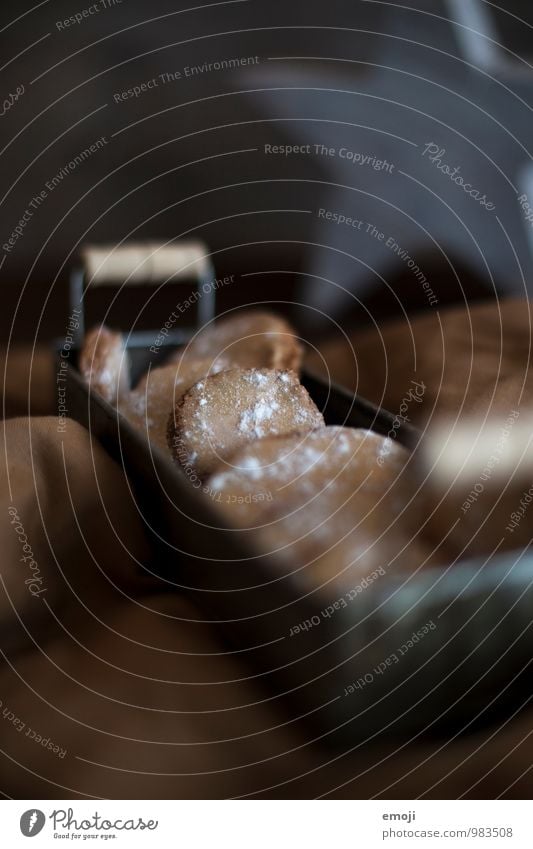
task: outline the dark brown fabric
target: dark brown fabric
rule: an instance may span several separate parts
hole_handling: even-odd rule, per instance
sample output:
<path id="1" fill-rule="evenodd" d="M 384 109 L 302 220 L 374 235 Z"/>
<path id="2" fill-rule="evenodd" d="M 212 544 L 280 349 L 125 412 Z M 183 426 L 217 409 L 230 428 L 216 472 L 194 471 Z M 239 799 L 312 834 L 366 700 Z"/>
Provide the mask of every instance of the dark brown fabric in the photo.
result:
<path id="1" fill-rule="evenodd" d="M 10 348 L 9 353 L 0 355 L 0 372 L 2 376 L 2 398 L 4 414 L 7 417 L 34 415 L 48 415 L 53 413 L 55 409 L 54 402 L 54 355 L 49 349 L 40 347 L 33 351 L 26 347 L 19 347 L 15 346 Z"/>
<path id="2" fill-rule="evenodd" d="M 3 555 L 2 576 L 4 592 L 0 599 L 0 622 L 7 639 L 25 641 L 23 630 L 27 621 L 47 619 L 46 609 L 49 604 L 54 612 L 80 594 L 85 603 L 105 603 L 117 588 L 128 591 L 146 582 L 142 569 L 149 560 L 148 548 L 129 487 L 120 468 L 110 461 L 103 449 L 90 439 L 88 432 L 73 420 L 67 420 L 64 434 L 58 431 L 58 419 L 50 417 L 6 420 L 3 424 L 4 448 L 0 457 L 1 480 L 0 503 L 1 544 Z"/>

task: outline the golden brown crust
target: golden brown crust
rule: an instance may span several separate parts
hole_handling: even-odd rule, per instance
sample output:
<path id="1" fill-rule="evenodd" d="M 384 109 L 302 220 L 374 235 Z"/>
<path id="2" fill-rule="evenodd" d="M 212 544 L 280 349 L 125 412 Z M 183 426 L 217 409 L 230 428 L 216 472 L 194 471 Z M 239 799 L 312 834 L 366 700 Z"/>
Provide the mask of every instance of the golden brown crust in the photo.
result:
<path id="1" fill-rule="evenodd" d="M 323 418 L 294 372 L 266 369 L 233 369 L 209 377 L 193 386 L 177 404 L 174 413 L 169 419 L 168 437 L 173 456 L 186 470 L 192 468 L 198 476 L 202 477 L 208 474 L 221 462 L 227 459 L 238 449 L 248 443 L 266 436 L 312 430 L 325 424 Z"/>

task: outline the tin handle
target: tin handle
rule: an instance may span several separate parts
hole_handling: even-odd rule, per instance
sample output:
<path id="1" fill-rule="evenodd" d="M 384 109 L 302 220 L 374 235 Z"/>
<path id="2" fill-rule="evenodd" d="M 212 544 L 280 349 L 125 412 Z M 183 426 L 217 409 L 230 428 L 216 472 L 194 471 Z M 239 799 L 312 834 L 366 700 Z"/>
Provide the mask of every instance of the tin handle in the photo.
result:
<path id="1" fill-rule="evenodd" d="M 215 273 L 207 246 L 201 241 L 190 240 L 167 244 L 156 242 L 132 242 L 122 245 L 84 245 L 80 252 L 80 263 L 71 271 L 69 289 L 71 315 L 75 310 L 78 320 L 77 343 L 81 344 L 85 330 L 85 295 L 87 288 L 109 286 L 152 285 L 177 282 L 181 280 L 194 280 L 202 297 L 198 299 L 198 325 L 202 326 L 212 321 L 215 315 L 215 288 L 213 284 Z"/>

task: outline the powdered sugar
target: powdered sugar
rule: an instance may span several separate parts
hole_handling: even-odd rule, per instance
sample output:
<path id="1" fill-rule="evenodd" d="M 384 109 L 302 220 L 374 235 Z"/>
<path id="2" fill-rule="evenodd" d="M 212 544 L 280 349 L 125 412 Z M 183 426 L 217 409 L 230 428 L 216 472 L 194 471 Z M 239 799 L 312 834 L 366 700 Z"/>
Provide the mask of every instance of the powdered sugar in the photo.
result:
<path id="1" fill-rule="evenodd" d="M 254 470 L 260 470 L 262 467 L 261 461 L 256 457 L 250 456 L 245 458 L 241 466 L 239 466 L 240 469 L 256 471 Z"/>
<path id="2" fill-rule="evenodd" d="M 261 462 L 256 456 L 249 456 L 243 459 L 242 463 L 237 466 L 235 470 L 235 475 L 240 476 L 238 475 L 243 474 L 248 478 L 255 480 L 265 476 L 265 471 Z"/>
<path id="3" fill-rule="evenodd" d="M 134 392 L 130 394 L 129 399 L 131 408 L 133 412 L 140 416 L 146 412 L 146 399 L 144 394 Z"/>
<path id="4" fill-rule="evenodd" d="M 383 458 L 388 456 L 392 453 L 393 443 L 392 439 L 386 437 L 383 441 L 382 445 L 379 450 L 378 457 Z"/>
<path id="5" fill-rule="evenodd" d="M 264 399 L 260 399 L 254 407 L 243 412 L 239 419 L 238 429 L 242 433 L 252 433 L 259 438 L 263 436 L 265 432 L 262 424 L 269 421 L 276 410 L 280 408 L 278 403 L 276 407 L 271 403 L 267 403 Z"/>
<path id="6" fill-rule="evenodd" d="M 114 380 L 114 375 L 109 368 L 103 368 L 98 376 L 98 380 L 101 385 L 106 386 L 111 386 Z"/>
<path id="7" fill-rule="evenodd" d="M 229 477 L 228 473 L 220 473 L 211 479 L 209 485 L 212 490 L 217 492 L 221 490 L 225 487 Z"/>
<path id="8" fill-rule="evenodd" d="M 257 371 L 252 373 L 248 376 L 249 382 L 253 384 L 258 386 L 265 385 L 268 380 L 268 376 L 260 371 Z"/>

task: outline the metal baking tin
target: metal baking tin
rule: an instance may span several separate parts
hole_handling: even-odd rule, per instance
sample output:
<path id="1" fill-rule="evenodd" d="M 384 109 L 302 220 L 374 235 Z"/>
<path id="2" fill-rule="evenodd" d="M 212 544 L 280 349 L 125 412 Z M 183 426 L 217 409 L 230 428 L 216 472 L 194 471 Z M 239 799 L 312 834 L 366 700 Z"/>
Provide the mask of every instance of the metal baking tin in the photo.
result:
<path id="1" fill-rule="evenodd" d="M 261 556 L 253 549 L 253 538 L 224 524 L 207 495 L 199 494 L 169 458 L 151 446 L 111 405 L 89 390 L 74 365 L 68 368 L 67 393 L 69 415 L 85 425 L 125 469 L 141 513 L 155 541 L 156 558 L 149 567 L 167 589 L 186 593 L 198 604 L 199 616 L 221 630 L 228 645 L 248 665 L 249 673 L 264 688 L 265 698 L 283 701 L 294 721 L 311 724 L 316 739 L 345 748 L 389 733 L 405 739 L 421 733 L 444 733 L 486 722 L 520 705 L 531 693 L 527 669 L 532 657 L 533 561 L 530 554 L 520 551 L 409 576 L 374 579 L 362 592 L 338 581 L 318 589 L 307 581 L 305 570 L 289 577 L 274 556 Z M 306 373 L 301 379 L 329 423 L 367 428 L 384 434 L 390 430 L 395 417 L 365 400 Z M 133 347 L 130 353 L 138 375 L 148 367 L 149 350 Z M 417 431 L 404 424 L 397 432 L 397 439 L 412 448 L 418 439 Z"/>

